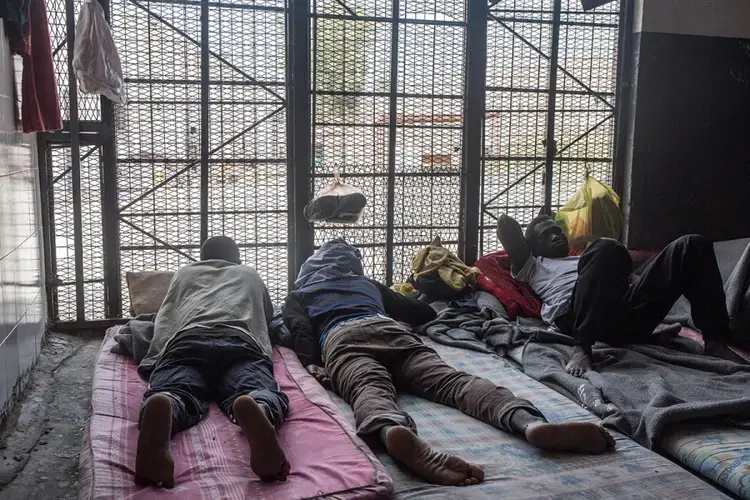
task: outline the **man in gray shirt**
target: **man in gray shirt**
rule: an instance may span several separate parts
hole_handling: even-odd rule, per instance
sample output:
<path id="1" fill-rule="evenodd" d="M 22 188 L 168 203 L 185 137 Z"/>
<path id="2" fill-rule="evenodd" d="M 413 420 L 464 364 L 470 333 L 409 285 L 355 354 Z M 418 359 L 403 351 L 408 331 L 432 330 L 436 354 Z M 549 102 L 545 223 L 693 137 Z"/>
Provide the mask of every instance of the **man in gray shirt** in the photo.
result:
<path id="1" fill-rule="evenodd" d="M 566 366 L 567 372 L 579 377 L 592 368 L 592 346 L 597 340 L 611 345 L 646 342 L 680 296 L 684 295 L 690 302 L 694 323 L 704 333 L 705 353 L 738 362 L 745 362 L 727 347 L 730 331 L 723 284 L 711 241 L 699 235 L 684 236 L 672 242 L 636 276 L 632 276 L 632 259 L 626 248 L 616 240 L 605 238 L 594 240 L 580 257 L 571 256 L 567 238 L 553 218 L 542 214 L 529 224 L 524 235 L 517 221 L 505 215 L 498 220 L 498 237 L 511 260 L 514 276 L 531 287 L 542 301 L 541 318 L 549 325 L 558 327 L 562 333 L 572 336 L 576 343 L 571 360 Z"/>
<path id="2" fill-rule="evenodd" d="M 201 248 L 201 260 L 183 267 L 176 272 L 155 321 L 154 336 L 148 353 L 139 366 L 139 372 L 150 381 L 140 413 L 135 483 L 174 487 L 174 464 L 170 449 L 170 437 L 197 424 L 206 416 L 211 401 L 216 401 L 222 411 L 241 427 L 251 447 L 251 469 L 264 481 L 285 480 L 290 468 L 275 432 L 288 414 L 288 398 L 280 389 L 273 375 L 272 351 L 268 325 L 273 315 L 273 308 L 267 288 L 255 269 L 241 265 L 239 249 L 233 240 L 224 236 L 208 238 Z"/>

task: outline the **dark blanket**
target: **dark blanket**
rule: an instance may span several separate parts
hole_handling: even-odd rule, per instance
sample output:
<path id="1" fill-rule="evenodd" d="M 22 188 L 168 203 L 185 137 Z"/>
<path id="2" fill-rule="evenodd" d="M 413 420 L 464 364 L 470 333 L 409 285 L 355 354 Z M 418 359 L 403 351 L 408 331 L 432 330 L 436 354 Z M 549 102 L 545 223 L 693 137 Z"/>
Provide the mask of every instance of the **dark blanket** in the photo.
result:
<path id="1" fill-rule="evenodd" d="M 631 345 L 614 348 L 599 343 L 594 346 L 595 371 L 587 373 L 583 379 L 566 374 L 564 367 L 573 351 L 572 338 L 552 332 L 542 332 L 534 335 L 524 349 L 522 361 L 524 372 L 577 402 L 603 419 L 605 425 L 609 425 L 630 436 L 644 446 L 651 448 L 656 444 L 663 429 L 672 424 L 705 419 L 731 418 L 732 424 L 750 428 L 750 365 L 743 365 L 699 354 L 699 345 L 687 339 L 677 339 L 667 347 L 658 345 Z"/>

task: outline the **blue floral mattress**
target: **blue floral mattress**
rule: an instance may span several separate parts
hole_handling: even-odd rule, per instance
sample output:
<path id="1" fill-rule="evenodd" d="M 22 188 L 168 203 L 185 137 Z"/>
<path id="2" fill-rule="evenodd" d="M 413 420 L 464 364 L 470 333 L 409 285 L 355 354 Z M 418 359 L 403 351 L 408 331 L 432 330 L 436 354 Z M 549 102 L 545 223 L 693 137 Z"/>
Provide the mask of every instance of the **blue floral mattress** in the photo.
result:
<path id="1" fill-rule="evenodd" d="M 706 424 L 677 425 L 662 441 L 660 445 L 664 452 L 691 470 L 723 487 L 742 498 L 750 499 L 750 430 Z"/>
<path id="2" fill-rule="evenodd" d="M 613 432 L 617 442 L 617 452 L 594 456 L 545 453 L 534 448 L 519 438 L 495 429 L 453 409 L 409 395 L 402 395 L 400 401 L 403 408 L 411 414 L 418 426 L 420 435 L 439 450 L 455 454 L 484 468 L 486 475 L 485 483 L 471 487 L 449 488 L 427 484 L 417 479 L 401 468 L 383 452 L 378 452 L 378 456 L 394 480 L 397 499 L 526 499 L 530 498 L 583 499 L 617 498 L 642 499 L 727 498 L 721 492 L 658 454 L 642 447 L 621 434 Z M 550 421 L 597 421 L 596 417 L 563 396 L 525 375 L 496 356 L 443 346 L 427 341 L 448 362 L 459 369 L 488 379 L 535 403 Z M 353 423 L 352 409 L 332 392 L 332 397 L 347 418 Z"/>

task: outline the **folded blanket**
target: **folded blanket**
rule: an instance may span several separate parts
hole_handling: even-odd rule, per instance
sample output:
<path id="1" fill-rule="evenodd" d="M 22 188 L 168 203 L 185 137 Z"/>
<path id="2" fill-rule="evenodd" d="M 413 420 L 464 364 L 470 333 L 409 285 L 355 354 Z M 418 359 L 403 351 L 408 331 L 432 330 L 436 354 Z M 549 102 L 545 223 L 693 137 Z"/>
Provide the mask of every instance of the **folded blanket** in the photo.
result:
<path id="1" fill-rule="evenodd" d="M 144 314 L 138 316 L 127 323 L 114 338 L 117 343 L 111 348 L 110 352 L 130 356 L 134 358 L 137 365 L 146 357 L 153 338 L 156 314 Z"/>

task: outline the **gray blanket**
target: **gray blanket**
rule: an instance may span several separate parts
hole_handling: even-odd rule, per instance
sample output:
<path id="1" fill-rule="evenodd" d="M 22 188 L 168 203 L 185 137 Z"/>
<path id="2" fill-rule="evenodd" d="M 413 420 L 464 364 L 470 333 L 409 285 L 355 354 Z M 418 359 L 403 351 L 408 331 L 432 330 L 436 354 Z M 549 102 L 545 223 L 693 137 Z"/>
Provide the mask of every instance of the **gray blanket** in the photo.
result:
<path id="1" fill-rule="evenodd" d="M 110 350 L 110 352 L 133 357 L 136 363 L 140 365 L 141 361 L 146 357 L 152 341 L 154 332 L 154 321 L 157 314 L 145 314 L 138 316 L 127 323 L 114 338 L 117 343 Z"/>
<path id="2" fill-rule="evenodd" d="M 593 347 L 595 371 L 587 373 L 584 378 L 573 377 L 565 372 L 564 367 L 572 354 L 572 338 L 552 332 L 543 332 L 534 335 L 524 348 L 522 362 L 524 372 L 577 402 L 602 418 L 605 423 L 630 436 L 644 446 L 651 448 L 656 444 L 663 429 L 672 424 L 705 419 L 730 418 L 733 425 L 750 426 L 750 366 L 698 354 L 701 346 L 687 339 L 675 339 L 669 346 L 651 345 L 631 345 L 615 348 L 598 343 Z"/>

